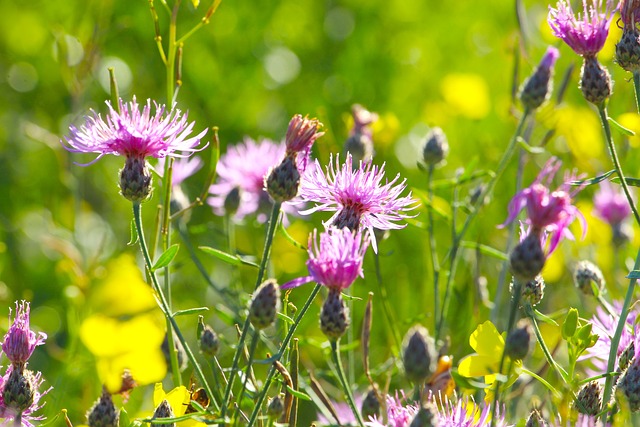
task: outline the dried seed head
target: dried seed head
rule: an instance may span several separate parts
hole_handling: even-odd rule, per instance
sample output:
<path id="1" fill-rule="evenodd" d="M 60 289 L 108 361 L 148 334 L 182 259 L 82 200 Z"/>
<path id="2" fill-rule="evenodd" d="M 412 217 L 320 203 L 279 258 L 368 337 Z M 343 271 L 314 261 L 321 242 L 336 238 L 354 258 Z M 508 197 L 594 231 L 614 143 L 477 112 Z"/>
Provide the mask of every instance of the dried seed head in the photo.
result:
<path id="1" fill-rule="evenodd" d="M 423 161 L 428 165 L 436 165 L 442 162 L 446 157 L 449 151 L 449 147 L 447 137 L 440 127 L 433 127 L 426 136 L 426 140 L 423 149 Z"/>
<path id="2" fill-rule="evenodd" d="M 124 168 L 120 172 L 120 192 L 123 197 L 133 202 L 144 202 L 151 196 L 152 190 L 152 177 L 146 162 L 144 158 L 127 156 Z"/>
<path id="3" fill-rule="evenodd" d="M 599 106 L 611 96 L 613 84 L 608 70 L 599 63 L 595 56 L 585 56 L 581 72 L 581 76 L 580 87 L 586 100 L 597 106 Z"/>
<path id="4" fill-rule="evenodd" d="M 291 200 L 297 196 L 300 183 L 300 174 L 296 165 L 296 156 L 286 156 L 281 164 L 272 169 L 265 179 L 265 186 L 268 193 L 274 201 L 282 203 Z"/>
<path id="5" fill-rule="evenodd" d="M 405 374 L 409 380 L 417 384 L 421 384 L 436 372 L 438 360 L 438 353 L 436 349 L 435 342 L 433 338 L 429 336 L 427 329 L 420 325 L 416 325 L 408 331 L 404 338 L 403 345 L 403 361 L 405 369 Z"/>
<path id="6" fill-rule="evenodd" d="M 531 232 L 513 249 L 510 255 L 510 265 L 512 273 L 515 279 L 524 283 L 535 280 L 536 276 L 541 272 L 546 260 L 545 254 L 541 245 L 540 238 L 537 233 Z"/>
<path id="7" fill-rule="evenodd" d="M 597 381 L 592 381 L 587 384 L 579 391 L 574 404 L 577 411 L 586 415 L 594 416 L 598 414 L 602 407 L 602 387 Z"/>
<path id="8" fill-rule="evenodd" d="M 276 280 L 272 279 L 268 279 L 257 288 L 250 302 L 249 313 L 249 318 L 251 323 L 256 329 L 261 330 L 270 326 L 275 322 L 277 313 L 281 309 L 280 290 Z"/>
<path id="9" fill-rule="evenodd" d="M 505 344 L 505 354 L 509 356 L 513 360 L 522 360 L 528 354 L 529 350 L 531 336 L 529 324 L 525 321 L 521 321 L 516 328 L 513 329 L 507 336 Z"/>
<path id="10" fill-rule="evenodd" d="M 320 315 L 320 324 L 322 332 L 331 340 L 338 340 L 346 331 L 350 324 L 349 310 L 342 298 L 341 293 L 338 289 L 333 288 L 329 290 L 329 294 L 322 307 Z"/>
<path id="11" fill-rule="evenodd" d="M 576 286 L 586 295 L 594 295 L 594 285 L 598 293 L 602 291 L 605 285 L 605 280 L 602 271 L 594 264 L 587 260 L 583 260 L 578 263 L 574 271 L 574 281 Z"/>
<path id="12" fill-rule="evenodd" d="M 114 404 L 110 393 L 103 387 L 102 394 L 92 407 L 86 414 L 88 427 L 118 427 L 119 413 Z"/>

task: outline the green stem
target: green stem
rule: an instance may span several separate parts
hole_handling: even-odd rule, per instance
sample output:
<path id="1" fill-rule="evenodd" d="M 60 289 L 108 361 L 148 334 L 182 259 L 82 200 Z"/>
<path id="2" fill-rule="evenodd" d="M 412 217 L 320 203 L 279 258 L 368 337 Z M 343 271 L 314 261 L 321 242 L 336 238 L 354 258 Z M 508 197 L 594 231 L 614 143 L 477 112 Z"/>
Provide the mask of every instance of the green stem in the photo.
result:
<path id="1" fill-rule="evenodd" d="M 535 317 L 535 314 L 532 307 L 529 303 L 525 303 L 525 312 L 527 316 L 531 321 L 534 331 L 537 340 L 549 364 L 558 374 L 561 378 L 565 384 L 569 385 L 569 380 L 567 377 L 567 372 L 565 371 L 556 363 L 543 338 Z"/>
<path id="2" fill-rule="evenodd" d="M 519 137 L 529 116 L 530 112 L 527 108 L 523 113 L 515 132 L 510 141 L 498 165 L 496 172 L 478 198 L 478 200 L 467 217 L 461 231 L 457 234 L 452 243 L 452 247 L 450 253 L 450 263 L 449 274 L 446 282 L 444 299 L 436 332 L 436 342 L 440 338 L 445 318 L 448 311 L 450 293 L 457 266 L 459 247 L 460 249 L 460 243 L 463 239 L 471 223 L 476 216 L 486 197 L 492 194 L 495 185 L 506 169 L 513 155 Z"/>
<path id="3" fill-rule="evenodd" d="M 379 256 L 379 253 L 374 253 L 375 266 L 377 281 L 380 292 L 384 316 L 386 317 L 386 322 L 391 331 L 392 337 L 396 347 L 400 352 L 401 346 L 401 339 L 397 327 L 398 324 L 395 319 L 389 303 L 389 299 L 385 283 L 382 279 Z"/>
<path id="4" fill-rule="evenodd" d="M 261 261 L 254 290 L 260 285 L 263 279 L 270 254 L 274 235 L 281 207 L 281 203 L 276 202 L 273 206 L 271 214 Z M 241 353 L 243 349 L 245 339 L 250 326 L 248 315 L 243 325 L 240 338 L 234 356 L 227 386 L 225 390 L 225 395 L 222 406 L 221 418 L 224 418 L 229 404 L 229 400 L 234 382 Z"/>
<path id="5" fill-rule="evenodd" d="M 633 78 L 635 94 L 636 104 L 638 113 L 640 113 L 640 73 L 636 72 L 633 72 Z"/>
<path id="6" fill-rule="evenodd" d="M 133 210 L 134 220 L 138 238 L 148 274 L 151 279 L 153 287 L 157 294 L 159 303 L 161 310 L 169 322 L 178 339 L 182 345 L 189 360 L 192 364 L 197 378 L 205 389 L 208 396 L 214 396 L 211 389 L 201 368 L 189 346 L 181 332 L 171 312 L 162 289 L 159 284 L 155 273 L 152 269 L 152 264 L 151 260 L 144 236 L 141 220 L 141 207 L 139 202 L 133 202 Z M 217 412 L 220 408 L 218 403 L 213 399 L 211 401 Z M 169 329 L 168 334 L 173 333 Z"/>
<path id="7" fill-rule="evenodd" d="M 440 268 L 436 248 L 436 241 L 434 232 L 433 203 L 433 177 L 434 165 L 429 165 L 427 181 L 428 197 L 430 207 L 428 210 L 428 229 L 431 259 L 431 265 L 433 274 L 434 296 L 434 329 L 437 329 L 438 314 L 438 310 L 440 302 L 439 287 Z"/>
<path id="8" fill-rule="evenodd" d="M 248 380 L 251 374 L 251 368 L 252 366 L 256 348 L 257 347 L 259 331 L 255 330 L 252 336 L 249 352 L 249 356 L 246 369 L 245 376 L 240 392 L 237 397 L 237 403 L 240 408 L 241 404 Z M 240 416 L 235 416 L 234 426 L 237 426 Z"/>
<path id="9" fill-rule="evenodd" d="M 358 410 L 353 397 L 352 392 L 346 378 L 342 364 L 339 352 L 339 339 L 337 340 L 331 340 L 331 353 L 333 361 L 336 366 L 337 371 L 340 382 L 347 399 L 347 401 L 360 427 L 364 427 L 364 422 L 361 415 L 359 410 Z"/>
<path id="10" fill-rule="evenodd" d="M 174 101 L 175 79 L 175 73 L 177 46 L 176 38 L 177 28 L 177 19 L 178 11 L 182 0 L 177 0 L 172 11 L 169 25 L 168 52 L 166 65 L 167 103 L 170 109 Z"/>
<path id="11" fill-rule="evenodd" d="M 277 354 L 273 358 L 274 362 L 279 361 L 286 350 L 302 318 L 306 313 L 320 290 L 322 285 L 316 284 L 304 305 L 300 310 L 295 320 L 284 339 Z M 246 427 L 252 427 L 256 421 L 262 405 L 275 375 L 276 370 L 275 365 L 272 365 L 265 380 L 263 388 L 256 402 L 248 423 Z"/>

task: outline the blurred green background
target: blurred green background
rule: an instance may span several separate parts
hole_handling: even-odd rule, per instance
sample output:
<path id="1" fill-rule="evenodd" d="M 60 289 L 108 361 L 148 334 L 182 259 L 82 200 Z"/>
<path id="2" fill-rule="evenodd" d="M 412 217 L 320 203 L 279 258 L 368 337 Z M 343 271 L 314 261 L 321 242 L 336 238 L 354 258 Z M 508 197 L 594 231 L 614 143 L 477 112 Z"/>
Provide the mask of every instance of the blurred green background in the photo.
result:
<path id="1" fill-rule="evenodd" d="M 546 138 L 548 151 L 565 159 L 567 167 L 592 175 L 611 169 L 596 114 L 581 97 L 577 84 L 580 59 L 550 35 L 546 24 L 547 4 L 540 1 L 520 1 L 520 26 L 516 14 L 516 2 L 503 0 L 443 2 L 430 0 L 380 0 L 241 2 L 223 0 L 211 22 L 185 42 L 178 104 L 196 123 L 196 130 L 217 125 L 223 150 L 246 136 L 282 139 L 291 115 L 298 113 L 319 117 L 327 134 L 316 143 L 313 154 L 325 163 L 331 153 L 340 152 L 350 129 L 350 106 L 356 102 L 381 115 L 374 129 L 375 163 L 386 161 L 389 178 L 399 172 L 416 191 L 425 191 L 426 176 L 416 165 L 429 126 L 442 126 L 452 148 L 446 166 L 436 170 L 436 179 L 454 177 L 458 168 L 494 169 L 516 126 L 519 113 L 513 89 L 533 70 L 549 43 L 560 47 L 555 86 L 573 65 L 564 103 L 543 108 L 530 132 L 532 146 Z M 139 256 L 137 247 L 128 246 L 131 216 L 130 203 L 118 195 L 117 172 L 124 160 L 110 156 L 86 168 L 72 162 L 87 163 L 93 156 L 67 153 L 59 142 L 90 108 L 104 113 L 109 93 L 107 66 L 115 69 L 122 98 L 166 102 L 165 72 L 154 38 L 154 27 L 148 1 L 104 1 L 24 2 L 0 0 L 0 305 L 6 313 L 16 299 L 32 300 L 34 328 L 49 334 L 48 344 L 35 352 L 30 367 L 42 371 L 52 390 L 44 411 L 50 418 L 66 407 L 74 424 L 84 423 L 83 415 L 100 391 L 95 359 L 78 338 L 81 322 L 100 309 L 94 290 L 105 277 L 108 263 L 124 254 Z M 433 330 L 433 294 L 424 206 L 418 208 L 419 216 L 380 245 L 380 264 L 401 335 L 416 321 Z M 582 192 L 579 202 L 592 227 L 583 242 L 562 244 L 544 272 L 549 286 L 541 310 L 548 313 L 576 305 L 587 319 L 595 306 L 572 291 L 571 268 L 578 259 L 587 258 L 599 263 L 608 278 L 610 296 L 622 296 L 626 266 L 638 241 L 616 254 L 609 248 L 610 230 L 590 216 L 593 187 Z M 455 282 L 447 328 L 455 361 L 469 353 L 468 336 L 478 323 L 488 319 L 502 262 L 469 249 L 463 251 Z M 183 248 L 176 259 L 173 296 L 175 309 L 206 305 L 212 308 L 205 318 L 230 342 L 235 342 L 234 328 L 219 314 L 221 301 L 198 274 Z M 515 190 L 515 159 L 496 188 L 495 196 L 474 223 L 466 239 L 505 250 L 507 231 L 495 228 L 506 219 L 506 207 Z M 615 25 L 600 59 L 609 66 L 616 84 L 610 106 L 611 115 L 629 128 L 640 130 L 629 77 L 612 63 L 613 45 L 620 34 Z M 205 205 L 195 209 L 188 225 L 194 244 L 226 249 L 226 224 Z M 317 327 L 318 300 L 300 329 L 303 363 L 321 377 L 326 369 L 324 340 Z M 304 274 L 306 254 L 277 236 L 270 271 L 281 283 Z M 374 298 L 372 365 L 379 368 L 393 355 L 393 342 L 382 316 L 379 299 Z M 245 267 L 237 270 L 200 254 L 214 281 L 223 287 L 238 282 L 249 292 L 256 272 Z M 357 338 L 368 291 L 378 293 L 372 253 L 367 254 L 364 279 L 354 284 L 353 325 Z M 236 228 L 239 252 L 260 257 L 264 229 L 248 220 Z M 628 176 L 638 176 L 638 139 L 615 135 Z M 183 2 L 178 19 L 178 35 L 184 34 L 200 20 L 210 4 Z M 290 231 L 300 242 L 329 215 L 315 214 L 312 218 L 293 219 Z M 435 216 L 440 260 L 450 246 L 450 218 Z M 549 155 L 525 155 L 524 186 L 529 184 Z M 134 412 L 150 406 L 149 387 L 134 392 L 128 406 Z M 184 185 L 193 199 L 201 190 L 209 164 Z M 144 208 L 146 229 L 153 230 L 160 190 Z M 451 188 L 437 191 L 439 209 L 451 213 Z M 180 318 L 180 323 L 195 346 L 195 318 Z M 168 15 L 157 1 L 160 33 L 166 38 Z M 503 289 L 498 327 L 505 328 L 506 300 Z M 291 300 L 301 305 L 309 289 L 292 292 Z M 224 344 L 220 357 L 228 365 L 233 350 Z M 358 351 L 355 377 L 364 385 Z M 459 190 L 463 200 L 479 181 Z M 393 386 L 409 387 L 397 374 Z M 385 384 L 386 374 L 378 368 L 376 379 Z"/>

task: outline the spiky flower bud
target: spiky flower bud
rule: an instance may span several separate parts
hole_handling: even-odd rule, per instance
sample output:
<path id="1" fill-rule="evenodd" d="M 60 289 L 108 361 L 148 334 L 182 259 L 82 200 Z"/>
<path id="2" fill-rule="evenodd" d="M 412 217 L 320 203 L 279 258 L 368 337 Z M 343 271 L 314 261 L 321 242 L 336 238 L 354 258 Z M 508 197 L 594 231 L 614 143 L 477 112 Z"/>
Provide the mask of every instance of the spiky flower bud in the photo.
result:
<path id="1" fill-rule="evenodd" d="M 423 149 L 423 159 L 426 164 L 430 166 L 434 166 L 442 162 L 447 156 L 449 149 L 448 141 L 446 136 L 440 127 L 433 127 L 426 136 L 426 140 Z"/>
<path id="2" fill-rule="evenodd" d="M 381 413 L 381 406 L 375 391 L 373 388 L 370 388 L 366 394 L 362 402 L 361 409 L 361 415 L 364 420 L 368 420 L 373 417 L 380 417 Z"/>
<path id="3" fill-rule="evenodd" d="M 120 192 L 123 197 L 133 202 L 143 202 L 151 196 L 152 190 L 152 177 L 145 159 L 132 156 L 127 156 L 124 168 L 120 172 Z"/>
<path id="4" fill-rule="evenodd" d="M 599 63 L 595 56 L 585 56 L 581 72 L 581 76 L 580 87 L 583 93 L 584 98 L 598 107 L 611 96 L 613 84 L 611 77 L 607 69 Z"/>
<path id="5" fill-rule="evenodd" d="M 515 279 L 524 283 L 535 280 L 536 276 L 541 272 L 544 266 L 546 259 L 539 237 L 536 233 L 531 232 L 513 249 L 510 255 L 510 265 L 512 273 Z"/>
<path id="6" fill-rule="evenodd" d="M 531 336 L 529 324 L 523 321 L 519 323 L 517 327 L 512 330 L 507 336 L 505 344 L 505 354 L 513 360 L 521 360 L 528 354 Z"/>
<path id="7" fill-rule="evenodd" d="M 213 357 L 218 353 L 220 343 L 219 339 L 217 335 L 209 325 L 204 325 L 201 333 L 199 342 L 200 350 L 205 356 L 209 357 Z"/>
<path id="8" fill-rule="evenodd" d="M 438 410 L 434 405 L 430 403 L 426 403 L 421 406 L 410 423 L 408 427 L 438 427 L 440 423 L 438 416 Z"/>
<path id="9" fill-rule="evenodd" d="M 542 414 L 537 410 L 539 409 L 533 409 L 530 413 L 529 417 L 528 417 L 526 422 L 525 427 L 548 427 L 549 425 L 542 416 Z"/>
<path id="10" fill-rule="evenodd" d="M 269 402 L 267 408 L 267 414 L 270 418 L 277 419 L 283 414 L 284 410 L 284 403 L 280 395 L 276 395 Z"/>
<path id="11" fill-rule="evenodd" d="M 640 47 L 639 38 L 640 34 L 634 25 L 634 27 L 624 29 L 620 40 L 616 45 L 616 50 L 615 55 L 616 61 L 620 67 L 629 72 L 635 73 L 640 72 Z"/>
<path id="12" fill-rule="evenodd" d="M 593 416 L 597 415 L 600 411 L 602 406 L 602 387 L 597 381 L 592 381 L 587 384 L 579 391 L 574 404 L 577 411 L 583 414 Z"/>
<path id="13" fill-rule="evenodd" d="M 4 385 L 2 392 L 2 396 L 5 406 L 18 413 L 21 413 L 28 409 L 33 403 L 36 389 L 35 379 L 32 372 L 25 368 L 22 373 L 21 371 L 16 369 L 12 369 L 10 374 Z"/>
<path id="14" fill-rule="evenodd" d="M 111 395 L 104 386 L 100 397 L 86 414 L 87 420 L 88 427 L 118 427 L 119 414 L 113 402 Z"/>
<path id="15" fill-rule="evenodd" d="M 275 322 L 277 313 L 281 309 L 280 290 L 276 280 L 272 279 L 268 279 L 257 288 L 250 302 L 249 311 L 249 319 L 254 328 L 261 330 L 270 326 Z"/>
<path id="16" fill-rule="evenodd" d="M 634 351 L 632 355 L 627 354 L 625 357 L 628 359 L 634 356 L 617 384 L 617 389 L 626 397 L 629 407 L 632 412 L 636 412 L 640 410 L 640 353 L 635 345 L 636 343 L 632 341 Z M 624 360 L 620 360 L 619 364 L 622 370 Z M 628 353 L 627 350 L 630 350 L 631 344 L 623 353 Z"/>
<path id="17" fill-rule="evenodd" d="M 331 340 L 338 340 L 346 331 L 350 324 L 349 310 L 341 295 L 340 289 L 331 288 L 321 310 L 320 317 L 320 326 L 323 333 Z"/>
<path id="18" fill-rule="evenodd" d="M 265 180 L 265 186 L 268 193 L 273 200 L 280 203 L 289 201 L 296 197 L 298 193 L 300 181 L 300 174 L 297 168 L 296 163 L 296 156 L 287 156 L 281 163 L 270 171 Z"/>
<path id="19" fill-rule="evenodd" d="M 594 295 L 593 285 L 598 291 L 598 293 L 602 291 L 605 285 L 605 280 L 602 272 L 596 265 L 589 261 L 583 260 L 578 263 L 574 272 L 574 281 L 576 286 L 586 295 Z"/>
<path id="20" fill-rule="evenodd" d="M 175 417 L 174 413 L 170 405 L 167 400 L 163 400 L 158 406 L 155 410 L 152 418 L 154 419 L 171 418 Z M 168 427 L 176 427 L 176 423 L 169 423 L 161 425 Z"/>
<path id="21" fill-rule="evenodd" d="M 528 303 L 532 306 L 536 305 L 541 301 L 544 296 L 545 283 L 543 277 L 539 274 L 534 280 L 528 281 L 522 284 L 521 291 L 521 301 Z M 511 282 L 510 287 L 510 291 L 513 295 L 514 289 L 514 284 L 515 283 Z"/>
<path id="22" fill-rule="evenodd" d="M 519 93 L 519 97 L 524 107 L 530 110 L 534 110 L 541 106 L 550 97 L 553 86 L 553 67 L 559 55 L 558 49 L 549 46 L 541 62 L 535 71 L 522 85 Z"/>
<path id="23" fill-rule="evenodd" d="M 417 384 L 421 384 L 426 380 L 433 375 L 437 368 L 438 358 L 438 352 L 437 352 L 434 339 L 430 336 L 426 328 L 420 325 L 416 325 L 409 330 L 405 336 L 403 342 L 403 351 L 402 356 L 405 369 L 405 374 L 409 380 Z"/>

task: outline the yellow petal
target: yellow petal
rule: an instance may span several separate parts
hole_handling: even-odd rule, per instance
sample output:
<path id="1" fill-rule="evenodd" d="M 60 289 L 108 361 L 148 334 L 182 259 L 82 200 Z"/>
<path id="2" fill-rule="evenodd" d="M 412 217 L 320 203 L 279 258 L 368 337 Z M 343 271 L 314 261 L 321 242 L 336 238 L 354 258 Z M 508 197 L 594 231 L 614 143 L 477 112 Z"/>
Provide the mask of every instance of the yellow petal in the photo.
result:
<path id="1" fill-rule="evenodd" d="M 501 357 L 504 346 L 504 338 L 499 333 L 491 321 L 485 321 L 484 323 L 480 324 L 472 334 L 469 339 L 470 346 L 480 355 L 492 357 L 494 361 L 497 360 L 498 362 Z"/>
<path id="2" fill-rule="evenodd" d="M 462 358 L 458 366 L 458 373 L 465 377 L 477 377 L 490 375 L 498 370 L 499 359 L 497 362 L 495 356 L 484 356 L 476 354 L 473 354 Z"/>

